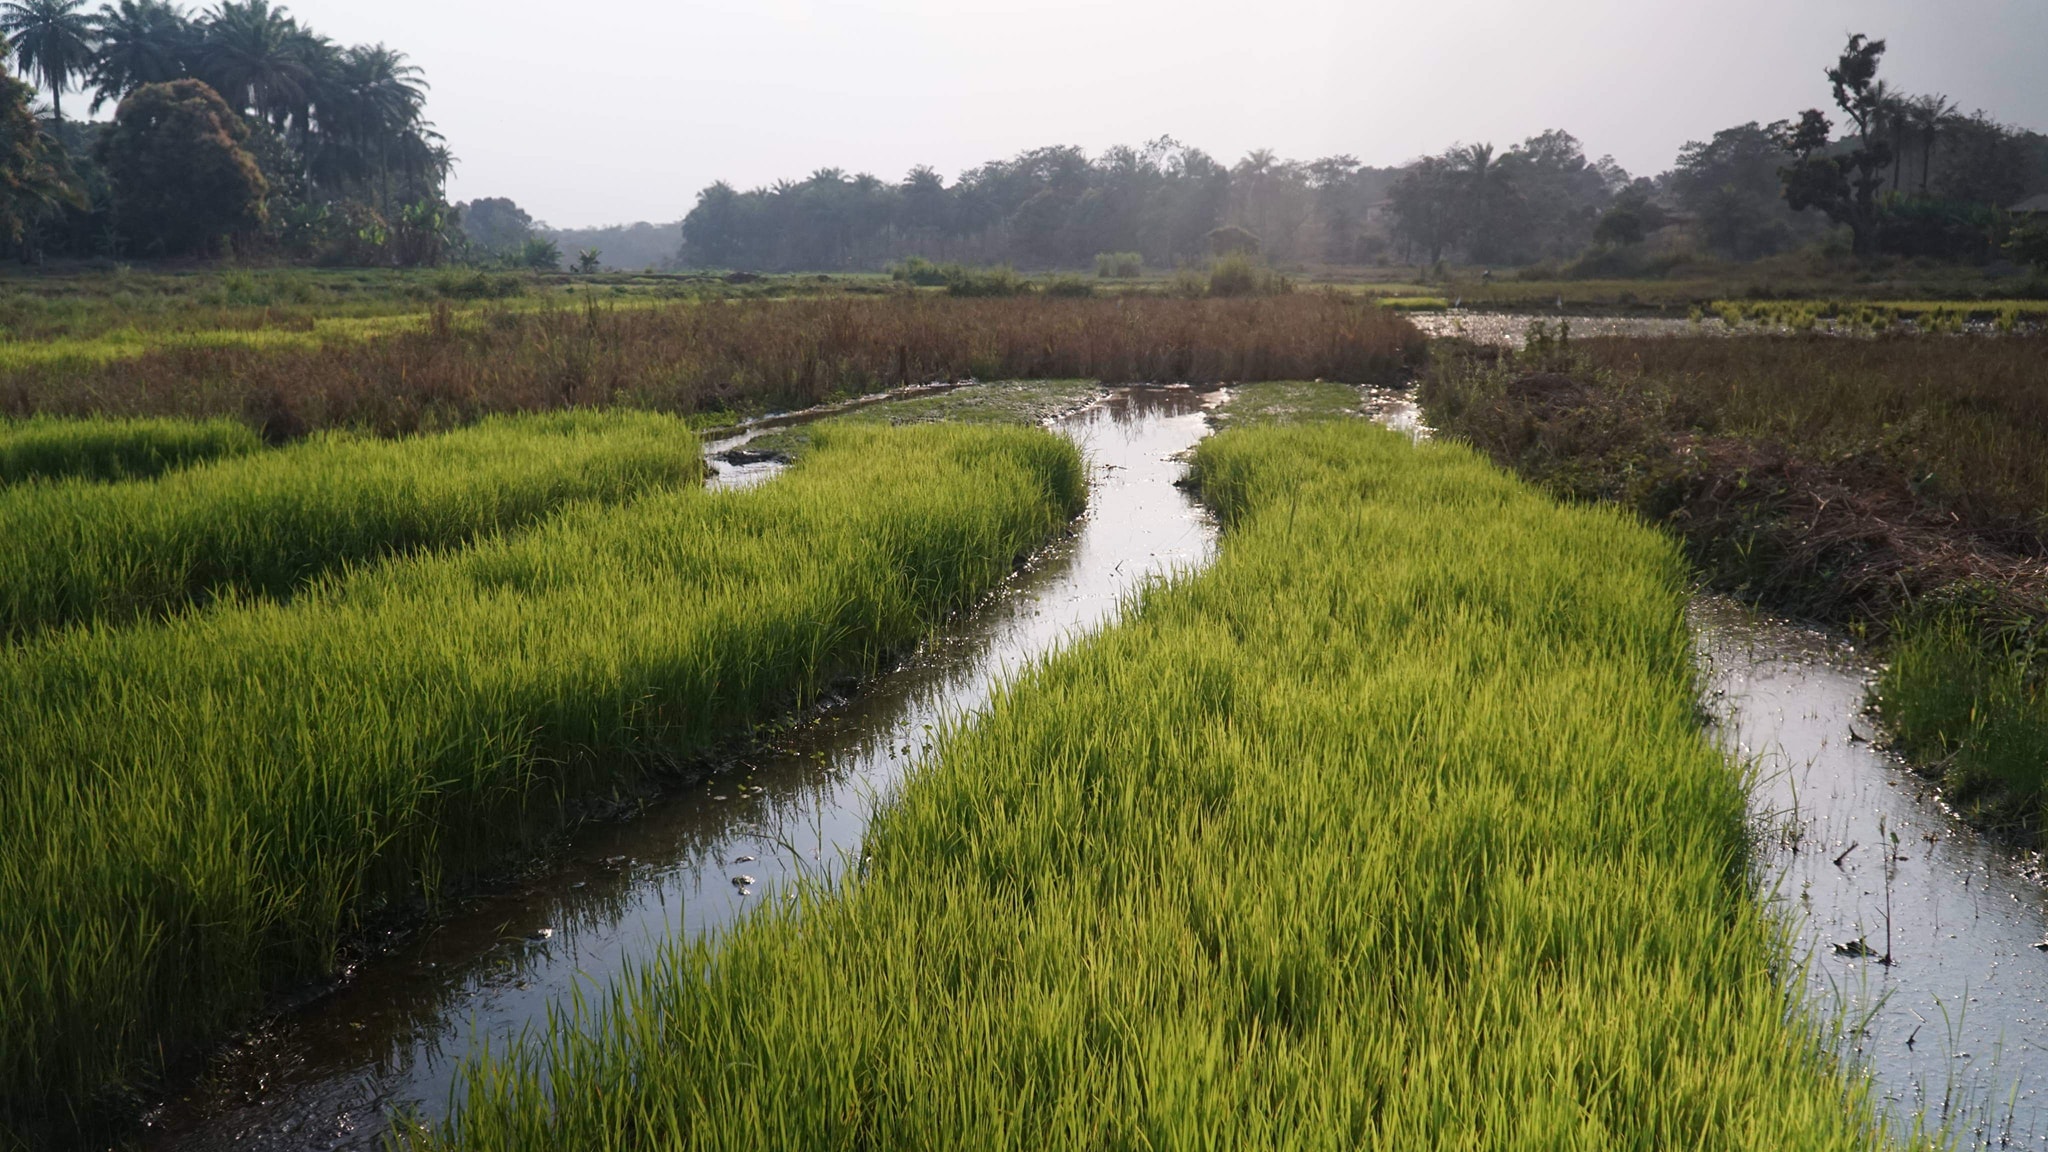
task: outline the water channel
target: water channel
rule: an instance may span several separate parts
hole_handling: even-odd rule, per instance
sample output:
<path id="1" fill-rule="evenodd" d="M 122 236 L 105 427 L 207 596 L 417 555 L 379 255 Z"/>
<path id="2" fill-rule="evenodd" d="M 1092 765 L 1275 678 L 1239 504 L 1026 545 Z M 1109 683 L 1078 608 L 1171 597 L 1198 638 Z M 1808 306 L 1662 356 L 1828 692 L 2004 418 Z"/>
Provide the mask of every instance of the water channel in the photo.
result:
<path id="1" fill-rule="evenodd" d="M 1709 712 L 1727 749 L 1755 770 L 1752 807 L 1761 845 L 1760 872 L 1771 903 L 1791 929 L 1813 1007 L 1823 1020 L 1837 1023 L 1839 1050 L 1869 1070 L 1896 1131 L 1922 1116 L 1931 1130 L 1948 1125 L 1962 1147 L 2048 1147 L 2048 955 L 2039 947 L 2048 935 L 2048 904 L 2037 859 L 1998 845 L 1968 828 L 1942 804 L 1932 785 L 1882 749 L 1880 733 L 1864 714 L 1868 689 L 1876 671 L 1865 654 L 1825 632 L 1762 616 L 1724 600 L 1702 597 L 1693 612 Z"/>
<path id="2" fill-rule="evenodd" d="M 152 1113 L 146 1143 L 162 1150 L 377 1148 L 397 1108 L 431 1118 L 445 1114 L 459 1064 L 487 1040 L 496 1050 L 582 989 L 602 989 L 628 961 L 674 935 L 713 931 L 776 892 L 790 875 L 828 873 L 857 846 L 868 815 L 917 759 L 935 727 L 980 708 L 997 682 L 1072 639 L 1104 625 L 1146 581 L 1202 566 L 1215 549 L 1215 526 L 1175 483 L 1184 471 L 1177 458 L 1206 433 L 1205 397 L 1185 388 L 1119 389 L 1055 425 L 1079 444 L 1092 466 L 1090 505 L 1073 536 L 1048 548 L 1007 588 L 907 663 L 779 743 L 699 785 L 683 788 L 630 820 L 584 827 L 546 869 L 513 889 L 475 898 L 428 931 L 372 960 L 333 993 L 283 1015 L 222 1055 L 192 1092 Z M 773 473 L 766 462 L 720 463 L 714 487 L 742 487 Z"/>

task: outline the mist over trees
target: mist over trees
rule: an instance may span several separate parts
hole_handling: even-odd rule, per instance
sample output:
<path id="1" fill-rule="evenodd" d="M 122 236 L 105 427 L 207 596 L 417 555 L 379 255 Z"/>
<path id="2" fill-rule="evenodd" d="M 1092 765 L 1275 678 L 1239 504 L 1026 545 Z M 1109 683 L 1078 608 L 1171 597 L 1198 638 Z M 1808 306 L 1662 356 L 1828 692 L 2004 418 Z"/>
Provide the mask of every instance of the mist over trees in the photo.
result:
<path id="1" fill-rule="evenodd" d="M 1168 268 L 1221 253 L 1223 244 L 1284 264 L 1440 263 L 1548 265 L 1588 275 L 1649 273 L 1697 259 L 1754 260 L 1823 242 L 1840 226 L 1853 253 L 1982 262 L 2008 253 L 2022 222 L 2008 210 L 2048 186 L 2048 136 L 2002 124 L 1983 111 L 1965 115 L 1943 96 L 1904 94 L 1877 77 L 1886 43 L 1857 35 L 1824 73 L 1845 133 L 1820 109 L 1770 124 L 1739 124 L 1682 147 L 1671 169 L 1654 177 L 1632 176 L 1609 158 L 1592 159 L 1571 133 L 1553 129 L 1501 150 L 1491 143 L 1460 143 L 1397 168 L 1375 169 L 1344 155 L 1297 162 L 1260 149 L 1229 165 L 1169 137 L 1091 157 L 1076 147 L 1044 147 L 970 169 L 951 182 L 925 166 L 894 182 L 833 168 L 743 192 L 722 181 L 702 190 L 682 225 L 682 265 L 762 271 L 877 270 L 909 258 L 1036 269 L 1086 269 L 1119 254 L 1138 253 L 1147 267 Z"/>
<path id="2" fill-rule="evenodd" d="M 950 183 L 930 167 L 918 167 L 894 184 L 869 175 L 822 168 L 805 179 L 743 192 L 721 182 L 703 190 L 682 225 L 683 260 L 687 265 L 772 271 L 873 269 L 906 258 L 1038 268 L 1092 267 L 1097 253 L 1137 252 L 1151 265 L 1165 267 L 1210 255 L 1212 231 L 1234 224 L 1257 238 L 1261 252 L 1276 260 L 1352 262 L 1372 256 L 1367 220 L 1393 173 L 1364 167 L 1347 155 L 1300 163 L 1257 151 L 1228 168 L 1202 151 L 1164 136 L 1141 147 L 1116 147 L 1092 159 L 1076 147 L 1047 147 L 979 165 Z"/>
<path id="3" fill-rule="evenodd" d="M 2011 209 L 2048 188 L 2048 138 L 1937 96 L 1903 93 L 1880 76 L 1886 42 L 1856 35 L 1822 75 L 1833 104 L 1770 123 L 1737 124 L 1682 147 L 1668 172 L 1637 177 L 1558 129 L 1507 146 L 1461 142 L 1394 168 L 1373 168 L 1348 155 L 1292 160 L 1261 148 L 1229 163 L 1169 136 L 1096 154 L 1058 145 L 980 164 L 952 178 L 922 166 L 893 181 L 830 167 L 754 190 L 712 183 L 679 223 L 555 230 L 501 196 L 450 206 L 443 193 L 454 156 L 425 115 L 427 81 L 402 53 L 382 45 L 340 46 L 268 0 L 225 0 L 198 12 L 161 0 L 0 0 L 8 57 L 38 86 L 50 114 L 38 117 L 30 85 L 0 74 L 0 252 L 23 258 L 233 256 L 345 265 L 416 266 L 452 261 L 541 270 L 709 268 L 772 272 L 881 270 L 910 260 L 1037 269 L 1163 270 L 1232 253 L 1282 265 L 1440 264 L 1545 265 L 1567 275 L 1650 275 L 1699 260 L 1753 261 L 1804 247 L 1979 263 L 2039 250 L 2042 224 Z M 111 123 L 65 118 L 82 104 Z"/>

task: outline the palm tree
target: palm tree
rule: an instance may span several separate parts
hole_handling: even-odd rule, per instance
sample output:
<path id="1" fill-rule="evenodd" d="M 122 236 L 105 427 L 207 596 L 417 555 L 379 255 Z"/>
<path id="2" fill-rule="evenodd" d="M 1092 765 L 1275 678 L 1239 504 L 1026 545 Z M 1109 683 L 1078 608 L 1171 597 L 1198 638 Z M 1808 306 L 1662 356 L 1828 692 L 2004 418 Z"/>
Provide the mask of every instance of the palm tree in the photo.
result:
<path id="1" fill-rule="evenodd" d="M 1919 97 L 1909 103 L 1912 124 L 1919 132 L 1922 155 L 1922 170 L 1920 176 L 1920 192 L 1923 198 L 1927 195 L 1932 161 L 1940 130 L 1958 110 L 1958 106 L 1939 94 Z"/>
<path id="2" fill-rule="evenodd" d="M 326 43 L 304 31 L 282 6 L 273 8 L 268 0 L 223 0 L 202 22 L 196 71 L 237 111 L 253 113 L 281 129 L 313 103 L 319 45 Z"/>
<path id="3" fill-rule="evenodd" d="M 390 208 L 390 173 L 394 160 L 411 175 L 434 168 L 433 149 L 439 138 L 422 119 L 427 88 L 420 69 L 408 63 L 404 54 L 380 45 L 351 48 L 338 54 L 331 74 L 320 83 L 314 113 L 318 133 L 309 140 L 309 166 L 315 180 L 335 186 L 366 181 L 374 172 L 380 179 L 380 204 Z"/>
<path id="4" fill-rule="evenodd" d="M 39 77 L 51 95 L 54 118 L 62 122 L 61 95 L 74 77 L 83 77 L 91 68 L 94 56 L 92 19 L 82 11 L 87 0 L 9 0 L 0 7 L 0 28 L 13 42 L 14 52 L 24 72 Z"/>
<path id="5" fill-rule="evenodd" d="M 100 47 L 88 77 L 97 91 L 91 108 L 96 112 L 106 103 L 116 102 L 144 84 L 169 82 L 186 76 L 194 47 L 194 29 L 183 10 L 163 0 L 121 0 L 103 5 L 94 20 L 93 31 Z"/>
<path id="6" fill-rule="evenodd" d="M 1873 134 L 1881 133 L 1891 153 L 1892 191 L 1898 193 L 1901 179 L 1904 136 L 1910 124 L 1910 99 L 1883 80 L 1878 80 L 1870 86 L 1866 102 L 1870 110 L 1870 117 Z"/>

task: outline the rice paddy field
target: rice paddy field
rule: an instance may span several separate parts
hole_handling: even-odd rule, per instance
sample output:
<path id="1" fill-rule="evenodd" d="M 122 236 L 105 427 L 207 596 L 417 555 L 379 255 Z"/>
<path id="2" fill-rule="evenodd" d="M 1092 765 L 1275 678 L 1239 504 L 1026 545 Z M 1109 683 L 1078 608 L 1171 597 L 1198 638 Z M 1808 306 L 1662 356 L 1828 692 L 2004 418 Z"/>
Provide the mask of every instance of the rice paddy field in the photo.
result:
<path id="1" fill-rule="evenodd" d="M 584 500 L 523 531 L 503 531 L 464 547 L 335 570 L 285 601 L 246 597 L 150 625 L 56 629 L 0 654 L 7 773 L 0 800 L 0 1023 L 5 1116 L 15 1124 L 76 1128 L 114 1091 L 243 1020 L 268 991 L 332 970 L 342 941 L 380 910 L 422 900 L 556 827 L 578 801 L 616 794 L 802 705 L 835 679 L 871 668 L 996 582 L 1080 508 L 1079 460 L 1071 446 L 1038 430 L 935 427 L 825 432 L 792 475 L 760 491 L 714 495 L 697 486 L 658 488 L 616 505 Z M 695 467 L 695 444 L 670 442 L 670 454 Z M 637 431 L 630 419 L 611 432 L 629 443 Z"/>
<path id="2" fill-rule="evenodd" d="M 658 414 L 621 412 L 493 418 L 454 432 L 391 441 L 333 432 L 284 447 L 197 465 L 152 480 L 106 484 L 81 481 L 23 484 L 0 490 L 0 534 L 17 546 L 0 555 L 0 635 L 15 636 L 83 622 L 159 616 L 222 598 L 285 598 L 327 571 L 393 554 L 444 548 L 532 524 L 574 503 L 617 504 L 656 490 L 700 483 L 703 471 L 694 434 L 679 420 Z M 136 429 L 152 443 L 177 426 L 148 420 Z M 83 421 L 85 435 L 114 426 L 107 422 Z M 220 425 L 202 425 L 196 430 L 218 435 Z"/>
<path id="3" fill-rule="evenodd" d="M 1430 446 L 1355 421 L 1231 430 L 1199 449 L 1194 475 L 1226 526 L 1216 566 L 1147 592 L 1118 627 L 1024 674 L 973 727 L 952 731 L 870 829 L 856 875 L 761 912 L 720 939 L 665 953 L 525 1046 L 475 1067 L 457 1118 L 418 1142 L 435 1147 L 1741 1147 L 1862 1148 L 1880 1139 L 1855 1082 L 1826 1059 L 1787 998 L 1778 941 L 1749 896 L 1742 782 L 1696 727 L 1683 560 L 1666 539 L 1612 511 L 1558 506 L 1457 445 Z"/>
<path id="4" fill-rule="evenodd" d="M 83 478 L 105 480 L 149 478 L 183 466 L 250 453 L 262 446 L 259 437 L 247 426 L 232 420 L 189 421 L 169 419 L 117 420 L 101 418 L 65 419 L 36 418 L 0 425 L 0 486 L 36 479 Z"/>
<path id="5" fill-rule="evenodd" d="M 86 282 L 0 302 L 0 805 L 0 1147 L 169 1146 L 143 1120 L 240 1036 L 373 964 L 384 928 L 431 931 L 476 891 L 533 876 L 576 828 L 631 816 L 808 723 L 933 644 L 1055 547 L 1115 472 L 1051 427 L 1120 386 L 1169 386 L 1187 430 L 1156 490 L 1221 527 L 1214 562 L 1145 586 L 1102 629 L 1005 674 L 985 709 L 952 721 L 862 820 L 858 850 L 702 938 L 657 940 L 521 1038 L 472 1055 L 446 1111 L 393 1137 L 416 1149 L 670 1147 L 1881 1148 L 1951 1144 L 1947 1119 L 1889 1108 L 1835 1016 L 1806 997 L 1810 965 L 1765 875 L 1747 767 L 1705 727 L 1688 605 L 1704 579 L 1886 646 L 1877 709 L 1898 749 L 1949 774 L 1950 794 L 2025 826 L 2048 726 L 2040 690 L 2040 350 L 2030 304 L 1976 301 L 1962 326 L 1877 284 L 1836 308 L 1912 320 L 1873 335 L 1533 341 L 1515 352 L 1425 337 L 1402 313 L 1440 308 L 1459 283 L 1351 285 L 1248 297 L 957 297 L 872 284 L 734 289 L 698 278 L 301 277 L 283 273 Z M 1417 377 L 1433 441 L 1365 421 Z M 753 487 L 705 486 L 727 446 L 752 454 Z M 1830 306 L 1811 300 L 1741 317 L 1795 329 Z M 1731 308 L 1726 284 L 1658 306 Z M 751 417 L 838 403 L 834 419 Z"/>

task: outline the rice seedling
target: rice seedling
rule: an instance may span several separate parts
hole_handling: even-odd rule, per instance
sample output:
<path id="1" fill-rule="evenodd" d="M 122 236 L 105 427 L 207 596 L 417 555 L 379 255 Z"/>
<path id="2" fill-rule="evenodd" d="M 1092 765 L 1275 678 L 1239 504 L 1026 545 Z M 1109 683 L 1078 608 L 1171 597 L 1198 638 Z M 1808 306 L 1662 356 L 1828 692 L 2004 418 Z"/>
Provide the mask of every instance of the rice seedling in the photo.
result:
<path id="1" fill-rule="evenodd" d="M 587 799 L 634 787 L 813 699 L 823 684 L 867 671 L 1009 576 L 1017 559 L 1061 528 L 1085 497 L 1084 467 L 1072 445 L 1038 429 L 927 427 L 819 429 L 816 448 L 777 482 L 745 492 L 661 491 L 623 507 L 580 506 L 523 535 L 335 575 L 291 603 L 240 603 L 149 627 L 65 633 L 0 654 L 0 741 L 8 766 L 0 792 L 0 1036 L 0 1131 L 66 1131 L 92 1122 L 106 1094 L 217 1038 L 278 987 L 331 970 L 339 943 L 368 918 L 417 903 L 531 845 Z"/>
<path id="2" fill-rule="evenodd" d="M 254 432 L 238 422 L 219 419 L 200 421 L 165 419 L 119 420 L 100 418 L 74 419 L 35 418 L 25 421 L 0 424 L 0 485 L 32 479 L 77 477 L 104 480 L 147 478 L 195 463 L 249 453 L 262 446 Z"/>
<path id="3" fill-rule="evenodd" d="M 517 1046 L 472 1065 L 452 1120 L 413 1139 L 425 1148 L 524 1148 L 1867 1148 L 1880 1142 L 1865 1086 L 1833 1065 L 1788 999 L 1779 941 L 1750 897 L 1742 783 L 1697 729 L 1684 565 L 1668 541 L 1612 509 L 1559 506 L 1455 444 L 1412 448 L 1401 435 L 1352 422 L 1225 431 L 1198 451 L 1195 476 L 1227 525 L 1215 567 L 1143 594 L 1124 623 L 1032 669 L 941 747 L 880 813 L 846 879 L 804 886 L 716 940 L 675 945 Z"/>
<path id="4" fill-rule="evenodd" d="M 675 418 L 649 413 L 571 413 L 497 418 L 454 432 L 389 442 L 333 432 L 284 449 L 196 466 L 149 481 L 103 484 L 75 481 L 0 489 L 0 535 L 12 546 L 0 554 L 0 638 L 96 619 L 117 621 L 160 614 L 229 595 L 284 596 L 338 565 L 419 549 L 454 545 L 493 532 L 528 525 L 575 501 L 620 502 L 655 488 L 701 482 L 702 468 L 695 436 Z"/>

